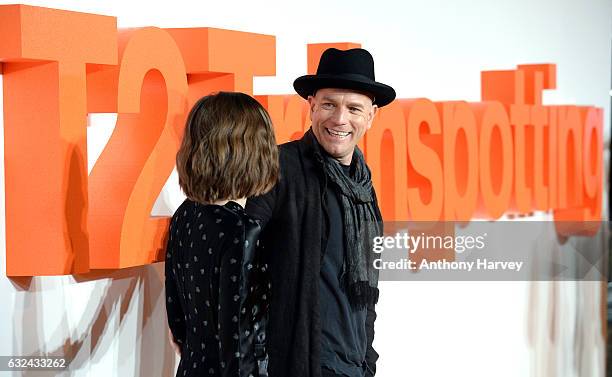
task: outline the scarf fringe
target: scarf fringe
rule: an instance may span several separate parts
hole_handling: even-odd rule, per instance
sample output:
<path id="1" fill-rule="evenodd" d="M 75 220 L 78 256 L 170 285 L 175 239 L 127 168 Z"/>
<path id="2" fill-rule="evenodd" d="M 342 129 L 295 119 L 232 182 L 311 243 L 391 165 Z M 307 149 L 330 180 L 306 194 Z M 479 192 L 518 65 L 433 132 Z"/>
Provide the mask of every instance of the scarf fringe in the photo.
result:
<path id="1" fill-rule="evenodd" d="M 348 285 L 347 290 L 347 295 L 349 299 L 349 302 L 353 308 L 360 310 L 368 306 L 374 306 L 378 302 L 379 296 L 379 289 L 374 287 L 370 286 L 367 281 L 359 281 Z"/>

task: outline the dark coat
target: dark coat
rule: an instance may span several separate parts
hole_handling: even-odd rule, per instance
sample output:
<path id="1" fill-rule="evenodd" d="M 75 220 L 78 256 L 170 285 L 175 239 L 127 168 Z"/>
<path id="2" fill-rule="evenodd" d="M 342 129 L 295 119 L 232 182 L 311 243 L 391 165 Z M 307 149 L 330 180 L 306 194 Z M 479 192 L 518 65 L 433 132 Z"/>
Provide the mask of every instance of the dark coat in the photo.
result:
<path id="1" fill-rule="evenodd" d="M 319 304 L 319 284 L 321 263 L 328 237 L 328 228 L 324 195 L 328 181 L 316 162 L 311 139 L 305 137 L 300 140 L 280 145 L 280 180 L 271 192 L 247 201 L 246 212 L 260 221 L 264 228 L 260 237 L 266 248 L 266 260 L 269 265 L 272 284 L 272 294 L 267 332 L 269 360 L 269 372 L 271 377 L 320 377 L 321 328 Z M 373 306 L 368 308 L 366 324 L 367 342 L 366 362 L 369 376 L 374 376 L 378 355 L 372 347 L 376 314 Z"/>

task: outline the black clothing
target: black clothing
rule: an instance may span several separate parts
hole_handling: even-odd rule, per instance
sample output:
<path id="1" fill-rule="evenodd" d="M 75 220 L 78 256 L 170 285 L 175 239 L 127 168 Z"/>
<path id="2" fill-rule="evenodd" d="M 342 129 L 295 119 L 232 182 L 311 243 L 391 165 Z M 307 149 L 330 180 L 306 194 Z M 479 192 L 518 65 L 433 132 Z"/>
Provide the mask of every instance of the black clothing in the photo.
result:
<path id="1" fill-rule="evenodd" d="M 364 373 L 362 366 L 365 356 L 367 339 L 365 329 L 365 324 L 367 312 L 365 309 L 356 309 L 351 306 L 345 291 L 341 286 L 343 279 L 343 268 L 345 251 L 342 212 L 335 190 L 328 185 L 325 196 L 330 227 L 329 237 L 321 268 L 320 281 L 320 302 L 322 331 L 321 336 L 322 347 L 321 352 L 321 365 L 336 373 L 354 377 L 362 377 Z M 347 175 L 350 167 L 341 165 Z"/>
<path id="2" fill-rule="evenodd" d="M 346 375 L 342 374 L 338 374 L 329 369 L 325 368 L 322 368 L 321 373 L 322 377 L 347 377 Z"/>
<path id="3" fill-rule="evenodd" d="M 319 285 L 321 264 L 330 233 L 325 214 L 326 210 L 322 198 L 327 189 L 328 181 L 314 157 L 314 148 L 312 140 L 305 137 L 300 140 L 280 145 L 280 180 L 269 193 L 247 201 L 247 212 L 261 221 L 263 229 L 260 238 L 266 245 L 265 257 L 269 264 L 272 283 L 272 293 L 267 334 L 270 359 L 269 372 L 271 377 L 321 377 L 321 321 L 319 301 Z M 376 314 L 373 305 L 368 304 L 366 325 L 367 349 L 365 360 L 368 370 L 367 375 L 374 375 L 378 355 L 372 347 Z"/>
<path id="4" fill-rule="evenodd" d="M 176 377 L 191 376 L 267 376 L 267 357 L 265 351 L 265 333 L 267 306 L 269 298 L 269 281 L 265 280 L 266 266 L 256 259 L 257 238 L 262 228 L 236 203 L 231 201 L 222 206 L 214 205 L 202 205 L 187 199 L 176 211 L 171 221 L 166 256 L 166 304 L 168 323 L 174 338 L 181 348 L 181 359 Z"/>
<path id="5" fill-rule="evenodd" d="M 357 308 L 362 309 L 369 305 L 376 305 L 379 295 L 378 286 L 379 270 L 372 265 L 379 256 L 372 251 L 372 239 L 382 235 L 381 216 L 377 205 L 371 178 L 371 173 L 360 150 L 356 147 L 353 152 L 349 176 L 344 172 L 341 164 L 320 147 L 312 131 L 308 131 L 304 136 L 304 140 L 311 141 L 315 150 L 314 155 L 327 181 L 327 186 L 332 186 L 338 195 L 338 201 L 342 210 L 344 235 L 344 241 L 346 249 L 343 278 L 350 304 Z"/>

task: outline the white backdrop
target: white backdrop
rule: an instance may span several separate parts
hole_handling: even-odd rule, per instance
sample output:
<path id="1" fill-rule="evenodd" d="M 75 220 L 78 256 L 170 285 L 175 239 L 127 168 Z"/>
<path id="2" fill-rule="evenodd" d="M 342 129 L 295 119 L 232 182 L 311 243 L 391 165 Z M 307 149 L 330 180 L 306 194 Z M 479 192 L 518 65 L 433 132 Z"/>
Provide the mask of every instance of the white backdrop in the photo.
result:
<path id="1" fill-rule="evenodd" d="M 594 105 L 605 109 L 605 139 L 609 139 L 612 0 L 510 0 L 351 1 L 264 1 L 181 1 L 163 2 L 86 0 L 82 1 L 24 1 L 33 5 L 116 16 L 120 27 L 148 26 L 171 27 L 206 26 L 276 35 L 277 76 L 254 79 L 254 94 L 292 94 L 292 79 L 306 72 L 306 44 L 321 42 L 358 42 L 375 56 L 377 80 L 394 85 L 400 98 L 425 97 L 435 100 L 480 100 L 480 70 L 513 69 L 517 64 L 550 62 L 557 63 L 557 90 L 544 95 L 545 104 L 561 103 Z M 603 376 L 604 354 L 598 319 L 599 284 L 593 283 L 448 283 L 382 282 L 375 343 L 380 355 L 378 376 Z M 71 276 L 33 278 L 29 283 L 0 276 L 0 355 L 74 354 L 73 370 L 63 375 L 86 376 L 171 376 L 175 367 L 175 358 L 167 343 L 163 294 L 163 263 L 116 272 L 109 278 L 78 282 Z M 109 137 L 114 125 L 114 114 L 102 114 L 89 117 L 88 140 L 90 170 Z M 153 213 L 170 215 L 183 199 L 173 174 L 157 202 Z M 0 263 L 5 272 L 4 163 L 0 165 Z M 546 335 L 554 316 L 558 336 L 552 340 Z"/>

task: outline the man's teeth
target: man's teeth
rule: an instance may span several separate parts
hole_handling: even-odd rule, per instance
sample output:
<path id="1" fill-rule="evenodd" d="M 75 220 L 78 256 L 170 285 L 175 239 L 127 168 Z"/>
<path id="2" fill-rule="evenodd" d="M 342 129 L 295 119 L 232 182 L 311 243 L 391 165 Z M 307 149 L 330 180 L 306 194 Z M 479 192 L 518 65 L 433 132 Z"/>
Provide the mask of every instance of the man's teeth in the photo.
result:
<path id="1" fill-rule="evenodd" d="M 333 136 L 341 137 L 345 137 L 349 135 L 351 133 L 349 132 L 345 132 L 335 131 L 328 129 L 326 130 Z"/>

